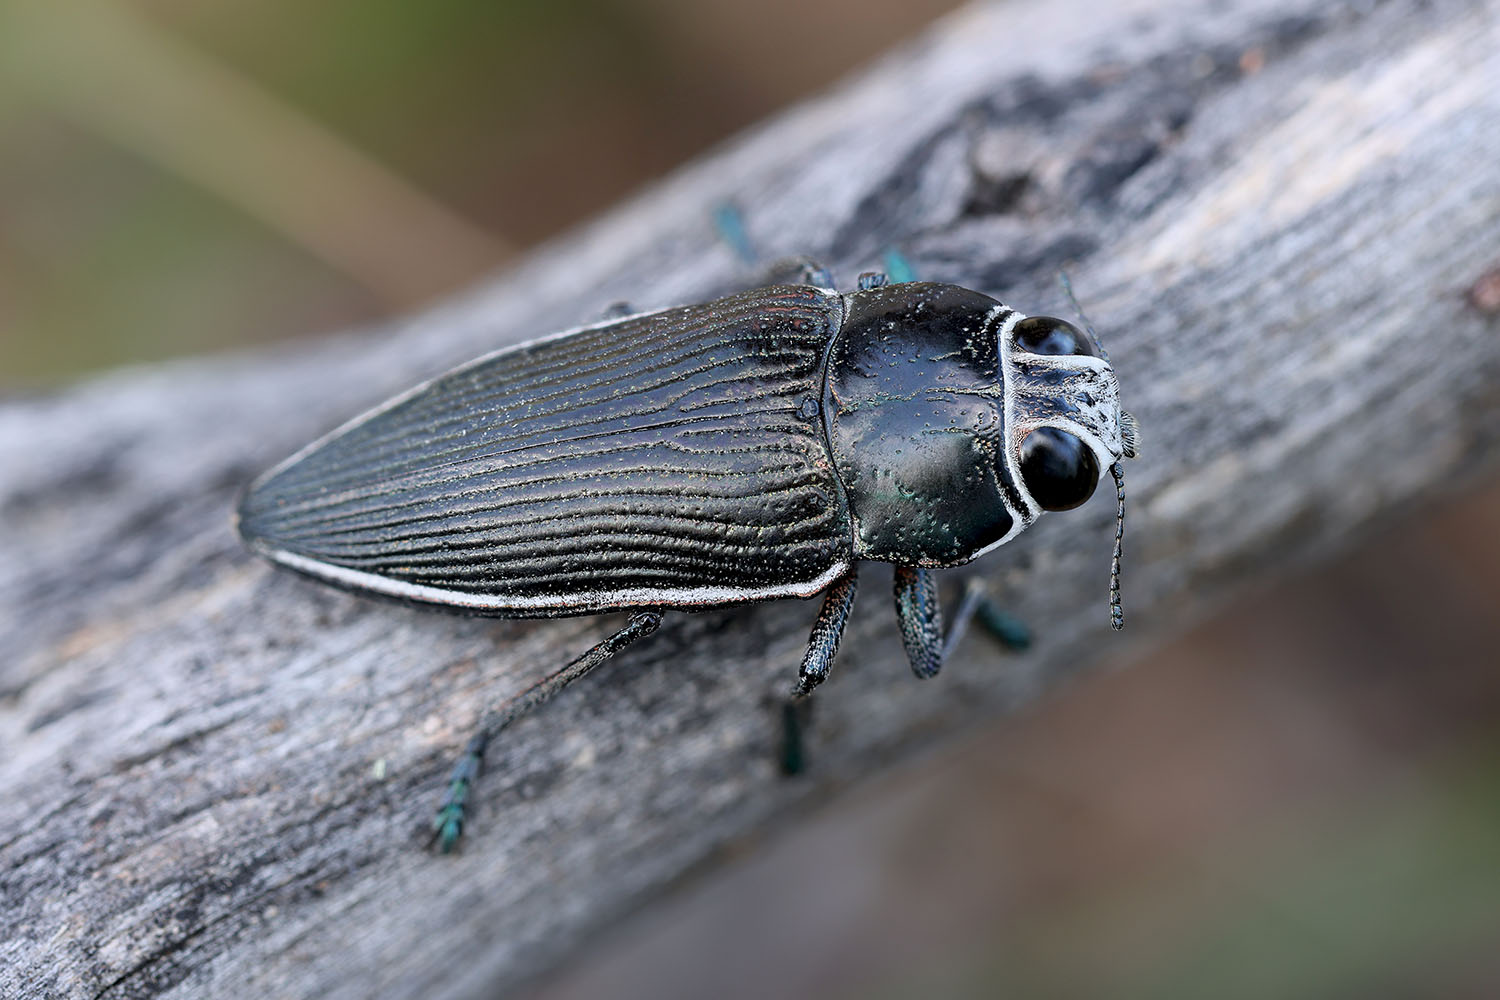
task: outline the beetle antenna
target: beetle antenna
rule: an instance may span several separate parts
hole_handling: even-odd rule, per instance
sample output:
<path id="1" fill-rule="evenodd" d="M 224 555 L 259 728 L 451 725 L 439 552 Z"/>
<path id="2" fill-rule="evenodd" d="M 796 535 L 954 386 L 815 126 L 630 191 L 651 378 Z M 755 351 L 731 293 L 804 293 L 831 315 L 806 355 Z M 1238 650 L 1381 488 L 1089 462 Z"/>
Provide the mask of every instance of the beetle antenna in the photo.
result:
<path id="1" fill-rule="evenodd" d="M 1116 461 L 1110 468 L 1117 490 L 1117 520 L 1111 565 L 1109 598 L 1112 629 L 1123 630 L 1124 620 L 1121 599 L 1120 583 L 1125 511 L 1125 494 L 1122 462 Z"/>
<path id="2" fill-rule="evenodd" d="M 1109 363 L 1108 353 L 1075 295 L 1068 275 L 1065 271 L 1060 269 L 1058 275 L 1060 283 L 1069 302 L 1082 321 L 1084 328 L 1098 352 L 1100 358 Z"/>

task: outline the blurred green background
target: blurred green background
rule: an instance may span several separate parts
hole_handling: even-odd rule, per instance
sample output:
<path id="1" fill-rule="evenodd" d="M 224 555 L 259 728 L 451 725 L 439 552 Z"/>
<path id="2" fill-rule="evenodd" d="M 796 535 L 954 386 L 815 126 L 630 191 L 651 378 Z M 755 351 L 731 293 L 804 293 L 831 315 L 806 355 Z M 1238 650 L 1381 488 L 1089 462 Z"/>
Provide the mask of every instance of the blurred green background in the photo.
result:
<path id="1" fill-rule="evenodd" d="M 1454 500 L 1389 529 L 1338 564 L 1238 602 L 1219 619 L 1122 670 L 1078 681 L 1031 712 L 881 777 L 622 926 L 537 990 L 544 997 L 977 996 L 1114 997 L 1500 997 L 1500 623 L 1492 609 L 1500 551 L 1500 492 Z M 323 331 L 408 311 L 473 281 L 734 132 L 846 73 L 957 4 L 950 0 L 771 0 L 755 5 L 685 0 L 428 0 L 193 0 L 0 0 L 0 389 L 21 390 L 117 365 Z"/>
<path id="2" fill-rule="evenodd" d="M 952 0 L 703 3 L 692 0 L 423 0 L 280 0 L 0 0 L 0 388 L 121 364 L 334 328 L 413 308 L 503 265 L 513 254 L 605 208 L 646 181 L 810 90 L 818 89 L 957 3 Z"/>

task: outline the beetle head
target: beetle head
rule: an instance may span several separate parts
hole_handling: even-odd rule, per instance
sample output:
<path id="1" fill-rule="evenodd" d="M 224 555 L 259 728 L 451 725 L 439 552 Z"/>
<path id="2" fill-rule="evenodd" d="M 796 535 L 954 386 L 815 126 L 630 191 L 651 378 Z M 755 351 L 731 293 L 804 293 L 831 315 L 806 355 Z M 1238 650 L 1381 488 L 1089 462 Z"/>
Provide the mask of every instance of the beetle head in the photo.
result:
<path id="1" fill-rule="evenodd" d="M 1026 523 L 1046 511 L 1065 511 L 1082 505 L 1095 493 L 1101 468 L 1108 468 L 1115 482 L 1117 495 L 1117 523 L 1110 584 L 1111 621 L 1116 630 L 1124 625 L 1118 590 L 1124 516 L 1123 458 L 1135 457 L 1138 435 L 1136 420 L 1119 406 L 1117 381 L 1104 348 L 1090 326 L 1087 335 L 1067 321 L 1052 317 L 1022 317 L 1013 313 L 999 331 L 1002 364 L 1005 373 L 1009 461 L 1013 462 L 1012 473 L 1027 506 Z"/>
<path id="2" fill-rule="evenodd" d="M 1043 511 L 1064 511 L 1080 506 L 1093 495 L 1101 471 L 1117 463 L 1126 454 L 1126 421 L 1119 407 L 1118 386 L 1111 366 L 1081 330 L 1063 320 L 1051 317 L 1017 317 L 999 332 L 1007 393 L 1008 432 L 1012 470 L 1034 517 Z"/>

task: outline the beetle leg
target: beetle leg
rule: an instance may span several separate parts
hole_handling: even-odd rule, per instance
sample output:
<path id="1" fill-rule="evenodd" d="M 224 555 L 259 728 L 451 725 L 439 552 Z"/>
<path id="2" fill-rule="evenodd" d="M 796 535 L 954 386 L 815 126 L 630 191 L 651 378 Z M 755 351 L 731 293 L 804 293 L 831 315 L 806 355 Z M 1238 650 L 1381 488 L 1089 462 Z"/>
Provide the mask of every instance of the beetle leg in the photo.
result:
<path id="1" fill-rule="evenodd" d="M 981 626 L 1006 648 L 1017 651 L 1026 649 L 1030 644 L 1030 633 L 1024 623 L 1003 611 L 987 596 L 984 580 L 973 576 L 965 582 L 964 593 L 944 642 L 943 657 L 949 657 L 965 635 L 969 622 L 977 618 Z"/>
<path id="2" fill-rule="evenodd" d="M 600 316 L 600 321 L 608 321 L 617 320 L 634 314 L 639 311 L 629 302 L 622 300 L 618 300 L 605 307 Z"/>
<path id="3" fill-rule="evenodd" d="M 789 777 L 801 774 L 806 768 L 805 732 L 808 728 L 815 700 L 806 697 L 789 699 L 781 703 L 781 740 L 778 763 L 782 774 Z"/>
<path id="4" fill-rule="evenodd" d="M 942 616 L 936 585 L 931 572 L 925 569 L 897 565 L 894 586 L 896 608 L 906 651 L 914 674 L 922 680 L 938 674 L 942 664 L 944 651 Z"/>
<path id="5" fill-rule="evenodd" d="M 852 563 L 847 574 L 835 582 L 826 593 L 823 605 L 812 630 L 797 681 L 792 691 L 792 698 L 803 698 L 826 679 L 853 604 L 857 583 L 856 568 Z"/>
<path id="6" fill-rule="evenodd" d="M 746 230 L 743 216 L 737 204 L 727 199 L 714 206 L 713 219 L 715 228 L 720 238 L 731 248 L 744 264 L 753 266 L 758 256 Z"/>
<path id="7" fill-rule="evenodd" d="M 886 249 L 883 256 L 884 272 L 887 276 L 889 284 L 897 284 L 911 282 L 918 280 L 915 269 L 905 254 L 893 247 Z"/>
<path id="8" fill-rule="evenodd" d="M 834 290 L 835 284 L 831 271 L 813 258 L 806 256 L 794 256 L 775 261 L 762 270 L 756 281 L 757 286 L 785 284 L 805 284 Z"/>
<path id="9" fill-rule="evenodd" d="M 808 256 L 796 256 L 775 261 L 762 269 L 752 287 L 787 284 L 807 284 L 830 289 L 836 287 L 830 270 Z M 720 237 L 735 253 L 746 266 L 755 266 L 761 258 L 748 235 L 742 213 L 734 202 L 726 200 L 716 206 L 713 214 L 714 226 Z"/>
<path id="10" fill-rule="evenodd" d="M 655 632 L 661 621 L 660 612 L 648 611 L 634 614 L 626 625 L 554 673 L 536 682 L 486 717 L 468 744 L 452 772 L 446 797 L 436 813 L 433 824 L 433 837 L 443 853 L 451 852 L 461 834 L 464 820 L 464 809 L 488 745 L 510 723 L 546 702 L 573 682 L 584 676 L 630 644 Z"/>
<path id="11" fill-rule="evenodd" d="M 917 280 L 916 273 L 906 256 L 894 248 L 888 248 L 884 254 L 885 270 L 861 273 L 856 284 L 860 290 L 869 290 L 892 284 L 908 283 Z"/>

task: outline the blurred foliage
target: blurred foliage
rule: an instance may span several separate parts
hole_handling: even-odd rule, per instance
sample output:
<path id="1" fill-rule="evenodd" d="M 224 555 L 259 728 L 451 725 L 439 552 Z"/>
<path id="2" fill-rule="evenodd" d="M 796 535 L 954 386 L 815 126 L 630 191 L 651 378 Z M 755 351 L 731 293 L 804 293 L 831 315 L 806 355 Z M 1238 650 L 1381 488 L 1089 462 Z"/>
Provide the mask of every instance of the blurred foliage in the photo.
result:
<path id="1" fill-rule="evenodd" d="M 1123 1000 L 1208 997 L 1224 1000 L 1484 995 L 1471 980 L 1492 981 L 1500 916 L 1500 745 L 1471 749 L 1439 764 L 1422 786 L 1362 788 L 1331 815 L 1305 815 L 1287 830 L 1260 830 L 1216 844 L 1209 854 L 1182 857 L 1175 871 L 1113 886 L 1091 897 L 1063 905 L 974 965 L 956 964 L 975 978 L 903 988 L 896 996 L 1107 996 Z"/>
<path id="2" fill-rule="evenodd" d="M 113 365 L 346 326 L 415 307 L 504 263 L 512 253 L 608 207 L 640 184 L 889 46 L 958 0 L 888 2 L 767 0 L 757 5 L 686 0 L 431 0 L 324 0 L 310 4 L 237 0 L 0 0 L 0 389 Z"/>

